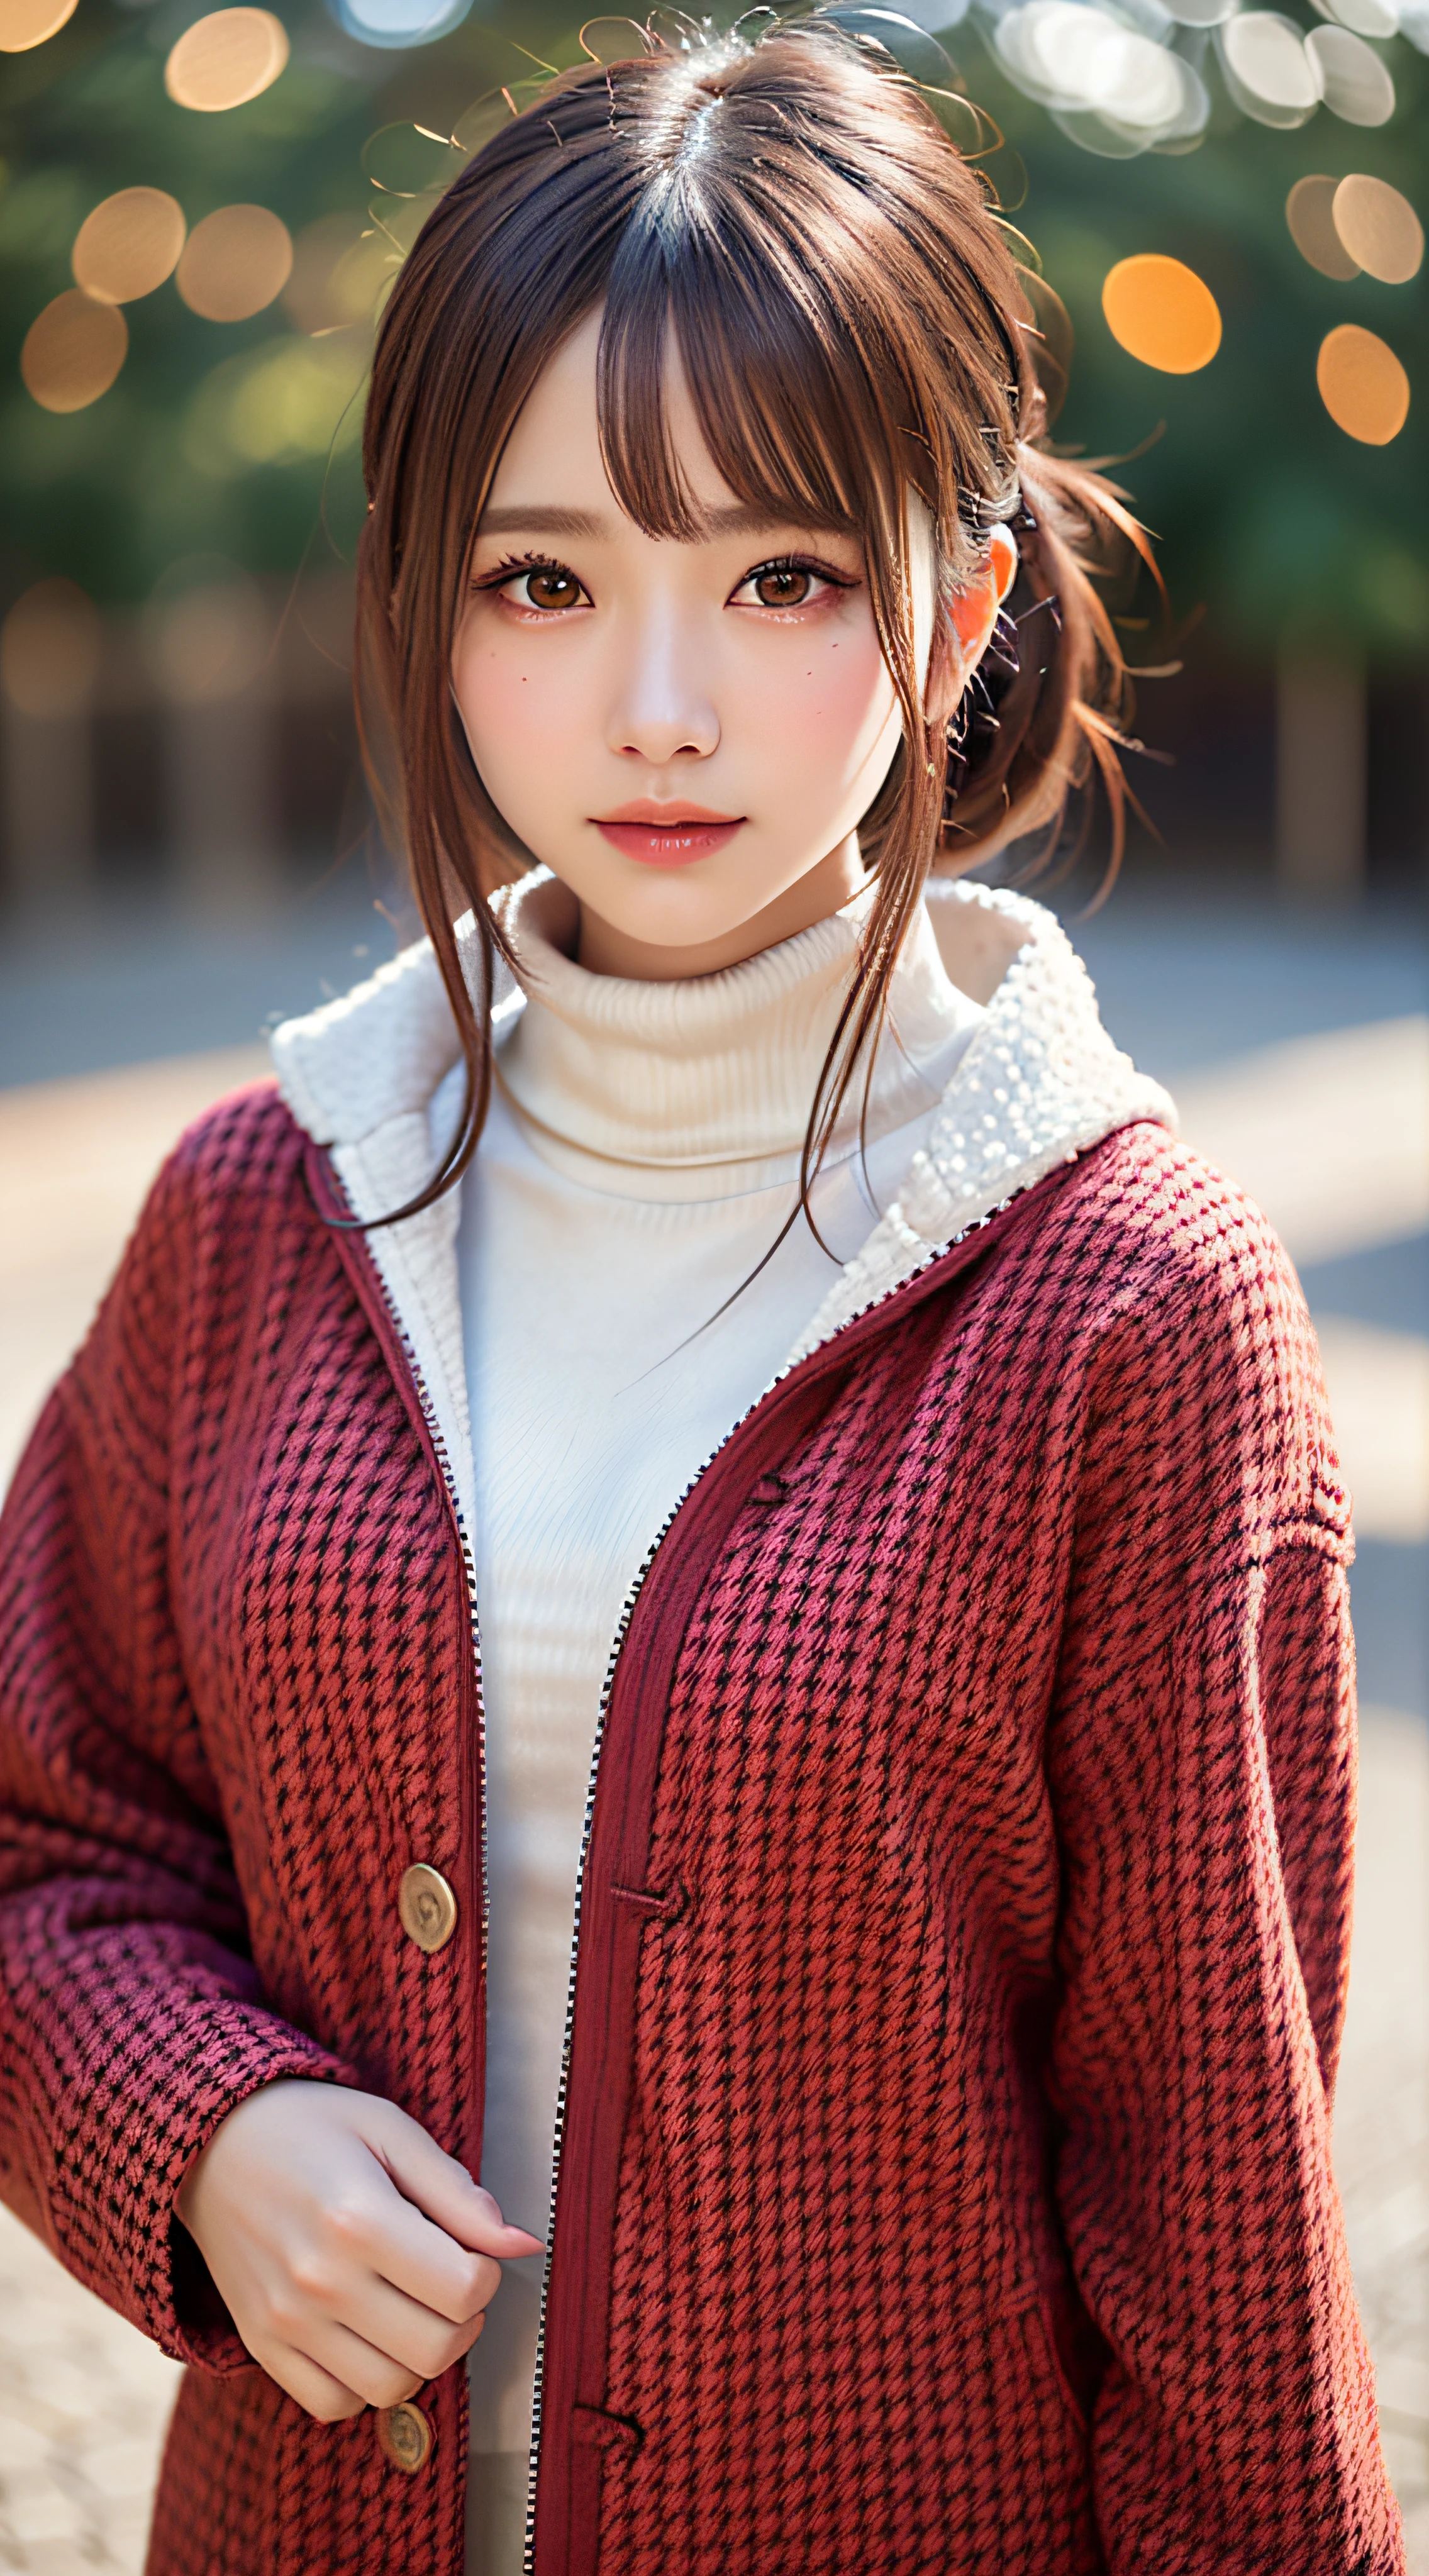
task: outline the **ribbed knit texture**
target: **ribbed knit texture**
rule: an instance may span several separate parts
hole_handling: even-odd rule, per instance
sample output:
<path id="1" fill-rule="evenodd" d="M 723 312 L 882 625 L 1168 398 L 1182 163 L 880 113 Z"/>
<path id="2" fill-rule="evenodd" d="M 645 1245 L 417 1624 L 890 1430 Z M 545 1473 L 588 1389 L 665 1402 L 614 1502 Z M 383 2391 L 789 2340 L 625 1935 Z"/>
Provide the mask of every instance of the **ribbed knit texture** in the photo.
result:
<path id="1" fill-rule="evenodd" d="M 570 896 L 548 879 L 514 887 L 502 902 L 525 986 L 534 999 L 501 1054 L 501 1079 L 539 1150 L 555 1169 L 585 1187 L 652 1201 L 711 1200 L 795 1180 L 819 1077 L 852 977 L 872 897 L 867 891 L 833 915 L 735 967 L 702 978 L 650 983 L 589 974 L 551 943 Z M 844 1155 L 878 1141 L 938 1104 L 964 1044 L 983 1014 L 949 982 L 926 906 L 919 904 L 904 942 L 889 994 L 889 1023 L 867 1092 L 860 1071 L 842 1112 L 835 1143 Z"/>
<path id="2" fill-rule="evenodd" d="M 1138 1127 L 1065 1166 L 791 1376 L 726 1446 L 657 1554 L 616 1673 L 593 1821 L 555 2246 L 536 2548 L 537 2576 L 797 2576 L 1028 2570 L 1028 2576 L 1397 2576 L 1403 2564 L 1330 2174 L 1326 2106 L 1343 2002 L 1354 1802 L 1344 1514 L 1312 1342 L 1294 1281 L 1258 1217 L 1160 1131 Z M 368 2566 L 458 2576 L 465 2450 L 462 2370 L 423 2393 L 437 2447 L 415 2478 L 382 2457 L 371 2417 L 322 2428 L 274 2390 L 207 2311 L 169 2215 L 186 2164 L 237 2099 L 277 2072 L 347 2076 L 388 2094 L 470 2157 L 480 2081 L 470 1636 L 457 1542 L 361 1244 L 326 1230 L 312 1203 L 323 1173 L 270 1091 L 213 1111 L 162 1179 L 96 1330 L 43 1415 L 2 1521 L 0 2167 L 5 2195 L 100 2294 L 192 2361 L 165 2459 L 150 2576 L 334 2576 Z M 400 1931 L 396 1883 L 410 1859 L 433 1859 L 459 1890 L 459 1937 L 428 1959 Z"/>

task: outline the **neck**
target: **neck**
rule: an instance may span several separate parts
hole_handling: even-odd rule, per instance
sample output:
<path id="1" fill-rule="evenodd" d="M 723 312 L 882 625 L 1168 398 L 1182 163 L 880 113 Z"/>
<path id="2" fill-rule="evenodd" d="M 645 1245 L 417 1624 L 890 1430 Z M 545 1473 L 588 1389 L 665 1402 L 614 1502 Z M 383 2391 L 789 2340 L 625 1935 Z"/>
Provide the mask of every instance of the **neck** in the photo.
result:
<path id="1" fill-rule="evenodd" d="M 708 941 L 675 947 L 645 942 L 603 918 L 586 905 L 578 905 L 578 930 L 573 953 L 575 960 L 588 973 L 642 982 L 668 982 L 708 976 L 742 963 L 839 912 L 867 882 L 856 832 L 850 832 L 836 848 L 771 902 L 731 929 Z"/>
<path id="2" fill-rule="evenodd" d="M 496 1081 L 539 1156 L 572 1179 L 603 1194 L 650 1201 L 715 1200 L 793 1182 L 818 1080 L 858 959 L 872 889 L 806 930 L 729 969 L 682 981 L 594 976 L 569 956 L 561 934 L 573 924 L 573 898 L 557 880 L 537 876 L 494 899 L 527 997 L 500 1037 Z M 857 1152 L 861 1125 L 870 1145 L 930 1108 L 940 1096 L 980 1014 L 946 977 L 927 907 L 920 906 L 902 942 L 890 992 L 890 1023 L 870 1065 L 862 1059 L 830 1149 L 835 1162 Z"/>

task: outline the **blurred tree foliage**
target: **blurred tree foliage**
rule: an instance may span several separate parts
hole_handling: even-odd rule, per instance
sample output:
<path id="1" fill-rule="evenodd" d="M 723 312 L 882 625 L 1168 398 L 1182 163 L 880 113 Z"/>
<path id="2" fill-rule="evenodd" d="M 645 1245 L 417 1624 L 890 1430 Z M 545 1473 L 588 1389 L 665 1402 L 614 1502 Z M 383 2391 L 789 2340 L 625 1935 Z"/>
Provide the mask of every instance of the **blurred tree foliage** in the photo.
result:
<path id="1" fill-rule="evenodd" d="M 81 0 L 76 16 L 46 45 L 0 61 L 0 465 L 7 595 L 43 573 L 66 573 L 102 601 L 142 600 L 183 556 L 216 553 L 269 573 L 349 551 L 362 501 L 355 458 L 366 335 L 360 323 L 313 333 L 301 291 L 306 247 L 356 242 L 373 199 L 374 134 L 403 119 L 446 132 L 482 93 L 579 54 L 574 17 L 548 0 L 522 0 L 425 48 L 388 54 L 354 43 L 313 0 L 282 10 L 294 41 L 291 65 L 264 96 L 226 114 L 192 114 L 164 95 L 163 60 L 199 0 Z M 1027 182 L 1017 214 L 1075 322 L 1078 354 L 1056 437 L 1098 455 L 1128 456 L 1121 475 L 1159 539 L 1177 609 L 1204 599 L 1220 632 L 1257 655 L 1288 631 L 1417 658 L 1429 647 L 1429 329 L 1424 276 L 1405 288 L 1324 279 L 1297 252 L 1283 219 L 1287 190 L 1306 172 L 1371 171 L 1423 204 L 1429 63 L 1401 40 L 1386 48 L 1400 96 L 1393 123 L 1370 132 L 1319 114 L 1289 134 L 1242 121 L 1223 99 L 1198 149 L 1112 162 L 1077 149 L 1003 80 L 980 38 L 966 22 L 945 39 L 969 90 L 1008 137 L 991 165 L 1010 210 Z M 116 385 L 89 409 L 58 417 L 37 407 L 19 382 L 18 350 L 35 313 L 70 283 L 70 249 L 84 215 L 110 192 L 143 182 L 172 192 L 191 224 L 226 202 L 261 202 L 280 213 L 298 242 L 299 266 L 289 298 L 237 326 L 200 320 L 169 284 L 126 310 L 131 352 Z M 1100 311 L 1101 282 L 1114 261 L 1137 251 L 1168 251 L 1198 270 L 1216 295 L 1226 326 L 1219 356 L 1197 376 L 1154 375 L 1114 344 Z M 1386 449 L 1357 445 L 1332 424 L 1315 390 L 1315 354 L 1326 331 L 1341 320 L 1363 321 L 1396 349 L 1416 391 L 1407 429 Z M 401 232 L 401 198 L 382 200 Z"/>
<path id="2" fill-rule="evenodd" d="M 963 64 L 973 95 L 995 118 L 1028 167 L 1028 201 L 1018 216 L 1073 317 L 1077 350 L 1056 439 L 1096 454 L 1124 455 L 1155 437 L 1118 475 L 1156 535 L 1176 608 L 1204 600 L 1219 631 L 1257 654 L 1283 637 L 1421 659 L 1429 645 L 1429 313 L 1425 272 L 1407 286 L 1334 282 L 1311 267 L 1292 242 L 1283 208 L 1300 176 L 1366 171 L 1398 187 L 1424 216 L 1429 172 L 1429 62 L 1401 40 L 1386 48 L 1400 100 L 1393 122 L 1372 132 L 1340 122 L 1322 108 L 1306 127 L 1285 133 L 1241 120 L 1221 94 L 1209 133 L 1195 151 L 1112 162 L 1086 155 L 1001 79 L 985 54 Z M 1101 313 L 1100 286 L 1113 262 L 1137 252 L 1168 252 L 1202 275 L 1220 306 L 1225 333 L 1217 357 L 1200 373 L 1179 378 L 1148 371 L 1115 343 Z M 1324 334 L 1350 320 L 1387 340 L 1407 369 L 1414 393 L 1407 427 L 1385 448 L 1356 443 L 1333 424 L 1318 395 L 1314 365 Z"/>

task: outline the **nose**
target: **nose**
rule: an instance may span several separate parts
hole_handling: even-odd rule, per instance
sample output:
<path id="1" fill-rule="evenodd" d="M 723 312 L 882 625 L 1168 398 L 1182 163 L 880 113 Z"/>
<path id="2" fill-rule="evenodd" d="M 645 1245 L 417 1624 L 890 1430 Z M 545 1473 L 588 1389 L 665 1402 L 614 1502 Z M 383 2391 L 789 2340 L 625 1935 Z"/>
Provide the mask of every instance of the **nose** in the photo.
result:
<path id="1" fill-rule="evenodd" d="M 610 639 L 618 675 L 610 709 L 607 739 L 611 750 L 657 769 L 680 757 L 708 758 L 720 744 L 720 724 L 699 649 L 698 617 L 688 624 L 674 602 L 652 604 L 632 625 L 626 637 Z"/>

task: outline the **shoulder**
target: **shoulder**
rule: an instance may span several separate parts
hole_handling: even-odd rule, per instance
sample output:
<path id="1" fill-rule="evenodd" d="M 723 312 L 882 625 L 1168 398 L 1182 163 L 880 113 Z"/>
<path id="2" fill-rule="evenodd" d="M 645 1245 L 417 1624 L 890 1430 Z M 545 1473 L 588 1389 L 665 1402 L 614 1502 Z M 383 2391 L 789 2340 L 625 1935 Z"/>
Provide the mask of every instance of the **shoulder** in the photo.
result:
<path id="1" fill-rule="evenodd" d="M 225 1192 L 288 1186 L 294 1167 L 301 1163 L 306 1141 L 272 1076 L 250 1082 L 218 1099 L 184 1130 L 165 1164 L 163 1176 L 176 1191 L 202 1197 Z"/>
<path id="2" fill-rule="evenodd" d="M 187 1126 L 154 1177 L 121 1265 L 120 1279 L 153 1276 L 171 1297 L 193 1282 L 202 1269 L 242 1267 L 246 1248 L 295 1222 L 317 1222 L 303 1167 L 308 1143 L 270 1077 L 251 1082 L 218 1099 Z"/>
<path id="3" fill-rule="evenodd" d="M 1150 1472 L 1202 1480 L 1234 1520 L 1240 1517 L 1236 1496 L 1256 1520 L 1343 1532 L 1348 1515 L 1315 1336 L 1294 1267 L 1265 1215 L 1243 1191 L 1162 1127 L 1135 1123 L 1081 1157 L 1050 1195 L 1041 1234 L 1058 1283 L 1059 1314 L 1069 1366 L 1085 1394 L 1089 1416 L 1111 1425 L 1126 1454 L 1140 1456 Z"/>
<path id="4" fill-rule="evenodd" d="M 1294 1267 L 1264 1213 L 1239 1187 L 1159 1124 L 1138 1122 L 1122 1127 L 1085 1152 L 1052 1183 L 1046 1217 L 1061 1254 L 1082 1275 L 1090 1314 L 1103 1317 L 1109 1308 L 1140 1312 L 1149 1326 L 1240 1313 L 1247 1299 L 1304 1312 Z"/>

